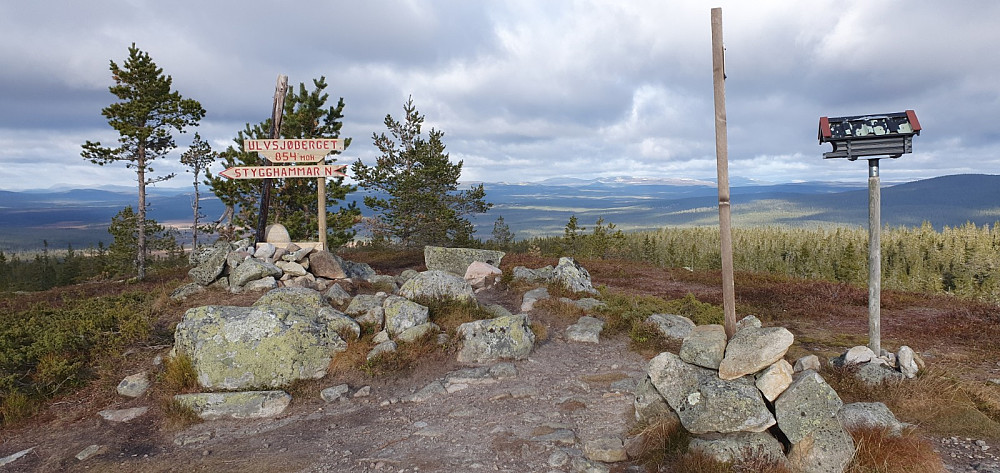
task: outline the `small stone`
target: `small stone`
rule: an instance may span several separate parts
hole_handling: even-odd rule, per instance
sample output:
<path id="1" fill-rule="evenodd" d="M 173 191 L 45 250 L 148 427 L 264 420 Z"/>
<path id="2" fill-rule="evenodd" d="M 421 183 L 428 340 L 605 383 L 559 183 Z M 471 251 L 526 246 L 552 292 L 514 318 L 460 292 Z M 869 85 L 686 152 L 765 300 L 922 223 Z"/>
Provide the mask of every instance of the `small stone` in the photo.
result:
<path id="1" fill-rule="evenodd" d="M 148 411 L 148 407 L 139 407 L 135 408 L 116 410 L 102 410 L 97 413 L 104 419 L 111 422 L 118 422 L 125 423 L 145 414 Z"/>
<path id="2" fill-rule="evenodd" d="M 593 440 L 586 442 L 583 449 L 584 456 L 589 460 L 610 463 L 620 462 L 627 460 L 627 455 L 622 440 L 616 437 L 607 437 Z"/>
<path id="3" fill-rule="evenodd" d="M 547 464 L 551 467 L 561 467 L 565 465 L 569 462 L 569 456 L 566 452 L 557 449 L 548 457 Z"/>
<path id="4" fill-rule="evenodd" d="M 361 398 L 370 396 L 371 391 L 371 387 L 372 386 L 367 386 L 367 385 L 360 388 L 354 393 L 353 397 L 357 398 Z"/>
<path id="5" fill-rule="evenodd" d="M 102 450 L 105 450 L 105 447 L 98 445 L 94 444 L 89 446 L 75 455 L 75 458 L 80 461 L 84 461 L 102 452 Z"/>
<path id="6" fill-rule="evenodd" d="M 343 395 L 347 394 L 349 391 L 349 386 L 346 384 L 342 384 L 336 386 L 330 387 L 322 390 L 320 394 L 322 399 L 327 402 L 332 402 L 341 399 Z"/>
<path id="7" fill-rule="evenodd" d="M 814 355 L 808 355 L 802 357 L 795 361 L 792 372 L 797 373 L 808 370 L 820 371 L 821 365 L 818 356 Z"/>
<path id="8" fill-rule="evenodd" d="M 133 398 L 141 396 L 149 387 L 150 383 L 146 372 L 141 372 L 129 376 L 123 379 L 118 385 L 116 390 L 120 395 Z"/>

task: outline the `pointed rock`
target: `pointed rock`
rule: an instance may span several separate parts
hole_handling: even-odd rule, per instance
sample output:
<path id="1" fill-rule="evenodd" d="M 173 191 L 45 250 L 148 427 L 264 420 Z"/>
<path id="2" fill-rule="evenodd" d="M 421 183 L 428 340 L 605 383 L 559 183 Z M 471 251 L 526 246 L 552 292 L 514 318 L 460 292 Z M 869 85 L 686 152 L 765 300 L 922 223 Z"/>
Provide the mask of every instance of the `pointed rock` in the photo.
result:
<path id="1" fill-rule="evenodd" d="M 726 349 L 727 339 L 724 326 L 715 324 L 694 327 L 688 335 L 684 338 L 678 355 L 683 361 L 706 368 L 718 370 Z"/>
<path id="2" fill-rule="evenodd" d="M 764 328 L 748 327 L 736 332 L 727 345 L 725 355 L 719 367 L 719 377 L 723 379 L 734 379 L 749 374 L 753 374 L 782 359 L 794 340 L 793 334 L 783 327 L 772 327 Z"/>
<path id="3" fill-rule="evenodd" d="M 756 380 L 755 384 L 767 400 L 773 402 L 783 392 L 790 386 L 793 380 L 793 368 L 787 361 L 781 359 L 756 375 Z"/>

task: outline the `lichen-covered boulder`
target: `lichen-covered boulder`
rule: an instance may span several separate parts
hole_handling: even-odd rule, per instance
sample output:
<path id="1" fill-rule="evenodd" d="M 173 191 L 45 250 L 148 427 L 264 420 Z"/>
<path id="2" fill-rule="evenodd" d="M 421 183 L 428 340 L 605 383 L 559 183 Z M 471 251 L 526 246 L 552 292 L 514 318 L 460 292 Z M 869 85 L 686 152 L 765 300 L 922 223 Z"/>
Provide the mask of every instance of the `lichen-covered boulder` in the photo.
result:
<path id="1" fill-rule="evenodd" d="M 392 336 L 398 335 L 408 329 L 429 322 L 429 308 L 399 296 L 388 296 L 384 301 L 383 306 L 385 321 L 385 330 Z"/>
<path id="2" fill-rule="evenodd" d="M 633 404 L 636 421 L 650 421 L 659 417 L 677 418 L 677 414 L 673 411 L 659 392 L 652 383 L 648 375 L 636 386 L 635 397 Z"/>
<path id="3" fill-rule="evenodd" d="M 286 409 L 291 400 L 291 396 L 283 391 L 245 391 L 243 392 L 219 393 L 199 393 L 175 395 L 173 399 L 183 406 L 192 409 L 201 418 L 207 420 L 214 420 L 222 418 L 243 419 L 252 419 L 272 417 L 278 415 Z"/>
<path id="4" fill-rule="evenodd" d="M 526 358 L 530 353 L 533 347 L 535 337 L 526 314 L 513 315 L 464 323 L 457 328 L 457 335 L 463 339 L 463 345 L 458 355 L 458 361 L 465 363 L 487 363 L 507 359 L 517 360 Z"/>
<path id="5" fill-rule="evenodd" d="M 808 473 L 843 473 L 855 454 L 855 443 L 850 433 L 846 431 L 839 420 L 831 417 L 800 442 L 792 444 L 788 454 L 788 463 L 793 471 Z"/>
<path id="6" fill-rule="evenodd" d="M 911 425 L 898 420 L 888 407 L 883 402 L 857 402 L 844 405 L 838 412 L 837 416 L 846 429 L 851 430 L 866 428 L 873 429 L 881 429 L 887 431 L 891 435 L 897 437 L 901 436 L 903 429 Z"/>
<path id="7" fill-rule="evenodd" d="M 292 312 L 300 312 L 304 314 L 316 314 L 321 309 L 329 307 L 322 294 L 314 289 L 295 287 L 283 287 L 269 291 L 259 298 L 253 305 L 258 307 L 262 306 L 279 307 Z"/>
<path id="8" fill-rule="evenodd" d="M 317 314 L 318 319 L 327 325 L 327 329 L 340 334 L 341 338 L 351 338 L 355 340 L 359 339 L 361 334 L 361 328 L 358 322 L 345 314 L 333 308 L 326 307 L 319 310 Z M 343 337 L 346 333 L 350 333 L 353 337 Z"/>
<path id="9" fill-rule="evenodd" d="M 419 274 L 406 282 L 399 290 L 399 295 L 412 300 L 420 298 L 437 299 L 451 299 L 465 301 L 474 301 L 475 297 L 472 286 L 460 276 L 440 270 L 429 270 Z"/>
<path id="10" fill-rule="evenodd" d="M 283 273 L 278 267 L 271 263 L 255 259 L 248 259 L 229 274 L 230 287 L 241 287 L 252 281 L 269 277 L 280 278 Z"/>
<path id="11" fill-rule="evenodd" d="M 774 404 L 778 426 L 792 444 L 803 441 L 808 435 L 825 424 L 830 419 L 834 418 L 844 404 L 836 392 L 816 371 L 808 370 L 799 374 L 792 383 L 777 399 Z"/>
<path id="12" fill-rule="evenodd" d="M 482 262 L 498 267 L 505 253 L 501 251 L 469 248 L 451 248 L 431 246 L 425 246 L 424 251 L 425 264 L 428 270 L 438 270 L 445 271 L 458 276 L 464 276 L 469 266 L 474 262 Z"/>
<path id="13" fill-rule="evenodd" d="M 721 463 L 730 463 L 742 461 L 751 455 L 776 463 L 785 463 L 785 458 L 782 445 L 777 439 L 765 432 L 758 433 L 754 432 L 739 432 L 727 434 L 707 434 L 692 438 L 689 445 L 689 450 L 699 452 L 708 456 Z"/>
<path id="14" fill-rule="evenodd" d="M 347 278 L 357 279 L 369 281 L 377 274 L 371 266 L 366 263 L 359 263 L 343 259 L 338 256 L 334 255 L 340 265 L 346 274 Z"/>
<path id="15" fill-rule="evenodd" d="M 664 398 L 673 411 L 677 413 L 685 429 L 693 434 L 743 432 L 763 432 L 776 423 L 774 418 L 756 387 L 746 378 L 727 380 L 720 379 L 715 371 L 688 364 L 672 353 L 663 352 L 649 362 L 647 371 L 652 383 Z"/>
<path id="16" fill-rule="evenodd" d="M 205 247 L 199 248 L 199 253 L 197 257 L 198 264 L 189 271 L 188 275 L 195 282 L 203 286 L 207 286 L 216 280 L 222 273 L 226 265 L 227 256 L 231 250 L 230 243 L 220 240 L 210 247 Z"/>
<path id="17" fill-rule="evenodd" d="M 222 306 L 201 306 L 187 311 L 175 331 L 175 352 L 190 358 L 197 374 L 199 385 L 209 389 L 237 390 L 252 387 L 280 387 L 299 379 L 317 379 L 325 376 L 327 368 L 335 353 L 346 349 L 346 344 L 337 333 L 318 321 L 315 313 L 307 314 L 269 306 L 242 307 Z"/>
<path id="18" fill-rule="evenodd" d="M 561 284 L 570 291 L 597 294 L 597 290 L 593 288 L 590 273 L 571 257 L 561 257 L 558 264 L 553 271 L 553 279 Z"/>
<path id="19" fill-rule="evenodd" d="M 384 322 L 384 311 L 383 304 L 388 296 L 385 292 L 380 292 L 373 295 L 369 294 L 359 294 L 353 298 L 344 311 L 348 315 L 353 317 L 360 323 L 374 324 L 381 329 Z"/>

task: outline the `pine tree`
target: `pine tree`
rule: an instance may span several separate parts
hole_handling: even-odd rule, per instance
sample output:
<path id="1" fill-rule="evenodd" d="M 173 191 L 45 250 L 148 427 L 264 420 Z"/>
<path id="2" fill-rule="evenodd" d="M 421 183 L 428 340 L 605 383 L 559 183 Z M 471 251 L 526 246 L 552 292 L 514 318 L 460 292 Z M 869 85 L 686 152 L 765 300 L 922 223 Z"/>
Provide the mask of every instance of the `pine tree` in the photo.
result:
<path id="1" fill-rule="evenodd" d="M 342 125 L 344 102 L 342 98 L 333 106 L 325 106 L 330 96 L 323 91 L 327 87 L 325 77 L 313 81 L 314 89 L 309 92 L 301 82 L 297 93 L 293 88 L 287 93 L 284 104 L 281 132 L 282 138 L 339 138 Z M 318 239 L 317 179 L 293 178 L 289 179 L 273 179 L 268 223 L 280 223 L 286 227 L 293 240 Z M 234 214 L 232 223 L 238 227 L 256 228 L 260 198 L 260 182 L 255 180 L 232 180 L 209 174 L 205 182 L 227 207 L 240 210 Z M 220 154 L 225 167 L 263 165 L 267 161 L 255 152 L 242 152 L 244 140 L 268 138 L 271 123 L 269 119 L 256 125 L 246 124 L 233 140 L 235 144 Z M 360 211 L 354 201 L 327 215 L 328 245 L 334 248 L 351 240 L 355 233 L 352 229 L 360 217 Z M 327 209 L 346 198 L 347 194 L 356 190 L 356 186 L 345 184 L 342 177 L 326 180 Z M 344 148 L 351 144 L 347 137 Z"/>
<path id="2" fill-rule="evenodd" d="M 110 66 L 114 85 L 109 88 L 110 92 L 121 100 L 102 109 L 102 114 L 107 118 L 109 125 L 119 133 L 119 146 L 115 148 L 103 147 L 100 142 L 87 141 L 83 146 L 82 157 L 98 165 L 123 162 L 137 173 L 138 197 L 136 261 L 137 278 L 145 278 L 147 249 L 145 227 L 147 203 L 145 189 L 147 185 L 171 178 L 173 174 L 152 178 L 153 169 L 151 165 L 154 160 L 165 156 L 176 147 L 172 132 L 183 132 L 187 126 L 196 126 L 205 113 L 200 103 L 191 99 L 184 99 L 177 91 L 171 91 L 172 78 L 163 74 L 163 70 L 154 63 L 148 54 L 139 50 L 133 43 L 129 50 L 129 58 L 120 66 L 112 60 Z"/>
<path id="3" fill-rule="evenodd" d="M 188 171 L 193 173 L 193 178 L 194 196 L 192 204 L 193 214 L 192 237 L 192 250 L 197 249 L 198 243 L 199 219 L 205 216 L 201 213 L 199 183 L 199 173 L 206 171 L 218 155 L 211 148 L 210 144 L 202 139 L 198 133 L 195 133 L 192 143 L 188 150 L 181 155 L 181 162 L 190 168 Z"/>
<path id="4" fill-rule="evenodd" d="M 138 263 L 134 258 L 138 244 L 138 216 L 131 206 L 127 206 L 113 216 L 107 232 L 113 236 L 113 242 L 107 249 L 108 269 L 114 273 L 120 275 L 130 274 Z M 148 237 L 146 242 L 150 251 L 158 251 L 170 253 L 176 252 L 178 245 L 174 231 L 170 230 L 159 224 L 154 219 L 144 219 L 144 234 Z"/>
<path id="5" fill-rule="evenodd" d="M 383 120 L 390 134 L 372 134 L 374 143 L 381 153 L 372 167 L 359 160 L 353 164 L 352 171 L 360 186 L 376 193 L 365 197 L 364 204 L 377 213 L 372 236 L 374 240 L 397 242 L 404 246 L 439 245 L 466 245 L 471 243 L 474 228 L 467 216 L 485 212 L 493 205 L 484 201 L 485 191 L 482 184 L 466 190 L 459 190 L 459 179 L 463 162 L 451 163 L 442 140 L 444 133 L 432 128 L 425 138 L 422 134 L 422 127 L 425 117 L 418 112 L 411 97 L 403 106 L 405 116 L 401 122 L 389 115 Z"/>

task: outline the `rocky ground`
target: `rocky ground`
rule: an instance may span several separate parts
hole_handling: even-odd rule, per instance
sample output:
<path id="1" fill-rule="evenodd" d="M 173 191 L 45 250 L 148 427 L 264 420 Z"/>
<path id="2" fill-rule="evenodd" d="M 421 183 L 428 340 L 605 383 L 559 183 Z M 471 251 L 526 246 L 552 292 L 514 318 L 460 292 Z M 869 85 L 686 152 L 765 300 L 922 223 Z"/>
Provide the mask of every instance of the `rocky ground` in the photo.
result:
<path id="1" fill-rule="evenodd" d="M 45 423 L 1 431 L 0 457 L 32 449 L 0 471 L 219 472 L 347 472 L 492 471 L 527 472 L 570 471 L 644 471 L 642 467 L 625 462 L 602 464 L 585 461 L 584 449 L 593 449 L 603 439 L 622 439 L 633 423 L 631 391 L 644 374 L 647 359 L 629 350 L 626 337 L 603 338 L 599 344 L 571 342 L 564 337 L 566 323 L 537 311 L 531 315 L 549 326 L 548 339 L 538 343 L 529 359 L 507 364 L 491 365 L 492 371 L 468 372 L 450 356 L 440 356 L 397 378 L 332 377 L 297 388 L 292 405 L 279 417 L 263 420 L 206 422 L 174 429 L 160 411 L 123 424 L 109 423 L 95 414 L 106 407 L 106 398 L 79 396 L 60 399 L 51 407 Z M 932 439 L 949 472 L 1000 472 L 994 441 L 949 437 Z M 662 277 L 653 269 L 634 268 L 628 279 L 644 281 L 643 292 L 658 294 L 704 293 L 707 288 Z M 346 382 L 350 389 L 340 401 L 324 402 L 318 394 L 321 389 Z M 591 268 L 596 284 L 622 283 L 616 272 Z M 514 310 L 520 300 L 508 294 L 486 293 L 481 296 Z M 136 356 L 144 364 L 169 347 L 154 347 Z M 157 403 L 156 391 L 147 395 L 122 408 Z M 83 461 L 76 457 L 94 444 L 99 449 Z M 797 336 L 805 330 L 792 328 Z"/>
<path id="2" fill-rule="evenodd" d="M 371 385 L 370 393 L 358 392 L 363 386 L 353 384 L 344 399 L 328 403 L 319 399 L 319 389 L 338 380 L 317 384 L 311 400 L 299 396 L 283 415 L 268 420 L 204 422 L 178 431 L 163 431 L 142 417 L 125 424 L 113 425 L 90 416 L 48 432 L 29 432 L 4 442 L 4 453 L 34 446 L 34 450 L 10 466 L 19 471 L 178 471 L 304 472 L 505 471 L 581 471 L 587 467 L 581 450 L 590 442 L 604 438 L 622 438 L 632 422 L 631 390 L 644 373 L 645 359 L 628 350 L 625 339 L 606 340 L 599 344 L 567 342 L 558 331 L 538 345 L 529 359 L 502 365 L 500 377 L 462 372 L 464 367 L 447 360 L 424 367 L 402 379 Z M 413 399 L 413 395 L 437 380 L 451 390 Z M 73 457 L 94 443 L 102 446 L 102 452 L 83 462 Z M 623 471 L 624 464 L 611 470 Z"/>

